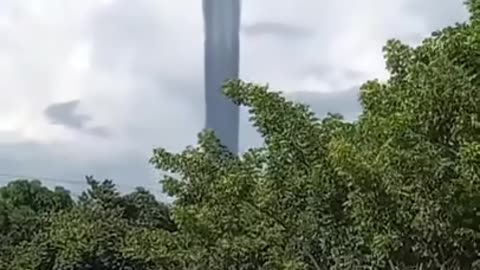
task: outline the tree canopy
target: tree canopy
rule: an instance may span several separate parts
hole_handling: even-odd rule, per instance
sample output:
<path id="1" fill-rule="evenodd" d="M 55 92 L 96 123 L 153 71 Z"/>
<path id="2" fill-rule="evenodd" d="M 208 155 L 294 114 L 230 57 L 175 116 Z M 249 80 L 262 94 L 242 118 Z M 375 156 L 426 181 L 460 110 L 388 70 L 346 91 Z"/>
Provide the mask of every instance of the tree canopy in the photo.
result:
<path id="1" fill-rule="evenodd" d="M 359 97 L 363 110 L 356 121 L 348 122 L 335 113 L 319 120 L 307 106 L 289 101 L 267 87 L 236 80 L 225 84 L 225 94 L 235 103 L 248 108 L 252 123 L 264 139 L 264 145 L 239 155 L 230 154 L 211 131 L 200 132 L 197 145 L 175 154 L 161 148 L 155 149 L 150 162 L 159 170 L 170 173 L 161 182 L 165 191 L 175 199 L 171 206 L 159 202 L 146 190 L 140 188 L 129 194 L 121 195 L 110 180 L 100 182 L 88 176 L 88 188 L 76 201 L 63 189 L 49 190 L 36 181 L 15 181 L 0 189 L 0 269 L 30 270 L 76 269 L 142 269 L 289 269 L 480 269 L 480 0 L 471 0 L 466 3 L 471 15 L 470 20 L 435 32 L 415 48 L 396 40 L 389 40 L 383 49 L 390 77 L 386 81 L 372 80 L 361 85 Z"/>

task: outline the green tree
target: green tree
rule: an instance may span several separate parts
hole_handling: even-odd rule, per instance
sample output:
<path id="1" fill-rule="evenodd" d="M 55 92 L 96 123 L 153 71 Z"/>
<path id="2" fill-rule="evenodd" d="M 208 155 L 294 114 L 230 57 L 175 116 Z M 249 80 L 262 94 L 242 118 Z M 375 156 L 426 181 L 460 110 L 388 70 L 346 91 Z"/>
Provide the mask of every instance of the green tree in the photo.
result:
<path id="1" fill-rule="evenodd" d="M 77 204 L 71 201 L 71 207 L 48 211 L 48 204 L 36 205 L 38 211 L 45 214 L 36 216 L 37 226 L 28 226 L 24 223 L 19 223 L 17 229 L 23 230 L 28 229 L 28 236 L 15 243 L 4 244 L 6 253 L 0 254 L 1 269 L 13 269 L 17 270 L 30 269 L 55 270 L 59 269 L 92 270 L 134 270 L 172 269 L 165 266 L 175 265 L 166 252 L 166 248 L 174 243 L 170 232 L 176 230 L 175 225 L 170 218 L 168 206 L 157 201 L 154 196 L 144 189 L 138 187 L 134 192 L 124 195 L 120 194 L 111 180 L 100 182 L 91 177 L 87 177 L 87 183 L 89 187 L 80 197 Z M 10 193 L 19 193 L 13 187 L 22 186 L 26 182 L 13 182 L 8 185 Z M 24 205 L 23 201 L 34 202 L 17 196 L 17 205 Z M 37 180 L 33 187 L 41 187 Z M 155 254 L 155 261 L 150 258 Z M 45 188 L 44 191 L 52 192 Z"/>
<path id="2" fill-rule="evenodd" d="M 12 252 L 12 247 L 16 246 L 25 241 L 31 240 L 33 235 L 44 226 L 43 217 L 52 213 L 67 209 L 71 209 L 74 203 L 68 191 L 60 187 L 55 187 L 53 191 L 42 185 L 40 181 L 36 180 L 31 181 L 25 180 L 17 180 L 9 183 L 5 186 L 0 188 L 0 266 L 14 255 Z"/>
<path id="3" fill-rule="evenodd" d="M 97 206 L 106 209 L 114 209 L 119 210 L 122 214 L 122 218 L 126 219 L 134 225 L 140 226 L 148 228 L 163 229 L 170 231 L 175 231 L 176 227 L 170 217 L 170 209 L 168 205 L 160 202 L 147 190 L 141 187 L 137 187 L 133 192 L 123 195 L 118 192 L 115 185 L 112 180 L 105 180 L 102 182 L 95 180 L 91 175 L 85 178 L 89 188 L 81 194 L 79 201 L 81 205 L 92 207 Z"/>
<path id="4" fill-rule="evenodd" d="M 337 115 L 331 115 L 320 121 L 305 106 L 287 101 L 267 88 L 234 80 L 225 85 L 225 93 L 236 103 L 249 108 L 252 123 L 264 138 L 265 145 L 237 157 L 227 152 L 210 132 L 201 133 L 198 146 L 177 154 L 156 148 L 151 161 L 159 169 L 172 172 L 163 182 L 165 190 L 176 198 L 172 212 L 179 229 L 190 241 L 183 261 L 200 269 L 403 269 L 411 268 L 430 269 L 470 269 L 480 261 L 480 121 L 480 77 L 480 1 L 467 1 L 471 16 L 470 21 L 435 32 L 416 48 L 391 39 L 384 48 L 387 68 L 391 75 L 386 82 L 370 81 L 361 86 L 360 101 L 364 109 L 357 122 L 347 124 Z"/>

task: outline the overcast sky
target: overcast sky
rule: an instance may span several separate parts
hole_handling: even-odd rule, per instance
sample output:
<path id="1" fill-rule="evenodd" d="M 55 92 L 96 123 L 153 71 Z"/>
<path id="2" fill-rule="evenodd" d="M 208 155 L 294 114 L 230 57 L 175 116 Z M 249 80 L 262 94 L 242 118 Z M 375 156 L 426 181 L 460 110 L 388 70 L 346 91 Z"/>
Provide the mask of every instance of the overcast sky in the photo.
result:
<path id="1" fill-rule="evenodd" d="M 203 24 L 200 0 L 1 0 L 0 5 L 0 185 L 12 179 L 9 175 L 41 176 L 50 178 L 47 184 L 52 185 L 58 178 L 74 184 L 56 182 L 78 192 L 84 185 L 84 175 L 92 174 L 99 178 L 113 178 L 125 192 L 140 184 L 160 193 L 158 173 L 147 163 L 153 147 L 162 146 L 177 152 L 196 142 L 196 134 L 203 126 Z M 414 45 L 432 31 L 468 18 L 461 0 L 244 0 L 242 10 L 241 57 L 240 76 L 246 80 L 269 84 L 276 90 L 283 91 L 291 98 L 309 103 L 319 115 L 329 112 L 340 112 L 352 119 L 358 113 L 357 86 L 367 79 L 385 78 L 381 48 L 388 38 L 398 38 Z M 258 140 L 242 114 L 241 149 L 257 144 Z"/>

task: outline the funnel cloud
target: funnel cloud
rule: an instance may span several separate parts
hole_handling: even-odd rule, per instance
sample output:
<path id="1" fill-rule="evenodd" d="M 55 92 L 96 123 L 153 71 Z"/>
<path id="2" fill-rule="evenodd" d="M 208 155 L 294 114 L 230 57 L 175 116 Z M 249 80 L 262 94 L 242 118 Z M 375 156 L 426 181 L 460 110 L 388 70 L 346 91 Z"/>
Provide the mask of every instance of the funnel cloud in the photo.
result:
<path id="1" fill-rule="evenodd" d="M 239 67 L 239 42 L 240 20 L 240 0 L 203 0 L 203 7 L 205 39 L 204 63 L 206 115 L 206 128 L 214 131 L 216 135 L 221 141 L 231 152 L 236 154 L 238 151 L 239 137 L 239 107 L 225 97 L 222 93 L 221 87 L 225 80 L 238 79 Z"/>

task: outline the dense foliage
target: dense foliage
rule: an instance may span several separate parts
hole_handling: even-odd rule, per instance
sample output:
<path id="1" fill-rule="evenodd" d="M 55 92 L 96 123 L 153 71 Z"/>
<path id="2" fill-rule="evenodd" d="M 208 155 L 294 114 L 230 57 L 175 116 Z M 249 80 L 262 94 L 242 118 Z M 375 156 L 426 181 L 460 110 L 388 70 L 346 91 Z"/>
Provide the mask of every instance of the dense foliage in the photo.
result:
<path id="1" fill-rule="evenodd" d="M 137 269 L 289 269 L 480 269 L 480 0 L 467 1 L 471 16 L 469 22 L 449 27 L 434 33 L 415 49 L 394 39 L 384 47 L 387 67 L 391 75 L 386 82 L 370 81 L 361 86 L 360 99 L 363 110 L 356 122 L 345 122 L 340 115 L 331 115 L 320 120 L 304 105 L 288 101 L 265 87 L 234 80 L 225 85 L 225 94 L 236 103 L 249 108 L 252 123 L 264 138 L 264 145 L 237 156 L 228 152 L 208 130 L 200 134 L 198 145 L 179 153 L 170 153 L 163 149 L 155 149 L 151 162 L 157 169 L 172 173 L 162 181 L 165 191 L 176 199 L 171 206 L 160 203 L 147 190 L 139 189 L 127 195 L 120 195 L 111 181 L 99 182 L 90 177 L 86 179 L 90 187 L 75 201 L 60 187 L 50 191 L 37 181 L 15 181 L 0 189 L 0 269 L 75 269 Z"/>
<path id="2" fill-rule="evenodd" d="M 0 244 L 0 269 L 93 269 L 97 270 L 124 269 L 163 269 L 154 267 L 156 263 L 141 255 L 148 247 L 144 245 L 153 240 L 154 235 L 166 235 L 178 230 L 170 217 L 168 206 L 158 202 L 152 194 L 140 188 L 129 194 L 120 195 L 110 179 L 99 183 L 91 177 L 87 177 L 88 188 L 77 201 L 72 200 L 67 191 L 56 187 L 54 192 L 49 190 L 37 181 L 17 180 L 0 189 L 0 201 L 6 210 L 2 212 L 2 240 Z"/>

